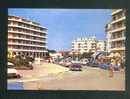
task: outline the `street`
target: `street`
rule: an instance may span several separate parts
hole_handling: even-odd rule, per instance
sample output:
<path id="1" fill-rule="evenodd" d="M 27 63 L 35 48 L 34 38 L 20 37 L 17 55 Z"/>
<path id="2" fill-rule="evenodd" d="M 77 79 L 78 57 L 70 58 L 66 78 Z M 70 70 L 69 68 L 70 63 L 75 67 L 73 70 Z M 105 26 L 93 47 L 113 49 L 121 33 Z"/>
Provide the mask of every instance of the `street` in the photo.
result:
<path id="1" fill-rule="evenodd" d="M 22 78 L 20 79 L 10 79 L 8 80 L 8 84 L 18 82 L 23 84 L 24 91 L 25 90 L 125 90 L 125 75 L 124 71 L 122 71 L 114 72 L 114 77 L 112 78 L 109 77 L 109 74 L 107 70 L 99 69 L 101 68 L 96 68 L 85 66 L 83 67 L 82 71 L 70 71 L 68 68 L 54 64 L 50 63 L 42 63 L 41 65 L 35 64 L 34 69 L 32 70 L 18 70 L 18 71 L 22 76 Z"/>

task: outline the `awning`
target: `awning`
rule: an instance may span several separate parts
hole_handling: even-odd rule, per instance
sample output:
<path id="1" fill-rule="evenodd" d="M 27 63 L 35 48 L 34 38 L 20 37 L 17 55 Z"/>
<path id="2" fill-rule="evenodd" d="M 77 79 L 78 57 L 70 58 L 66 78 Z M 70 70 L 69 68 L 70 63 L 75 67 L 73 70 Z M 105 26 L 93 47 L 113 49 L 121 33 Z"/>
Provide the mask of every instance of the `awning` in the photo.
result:
<path id="1" fill-rule="evenodd" d="M 114 53 L 112 53 L 107 57 L 114 57 L 115 56 Z"/>
<path id="2" fill-rule="evenodd" d="M 120 53 L 116 52 L 114 55 L 114 56 L 119 57 L 121 57 Z"/>

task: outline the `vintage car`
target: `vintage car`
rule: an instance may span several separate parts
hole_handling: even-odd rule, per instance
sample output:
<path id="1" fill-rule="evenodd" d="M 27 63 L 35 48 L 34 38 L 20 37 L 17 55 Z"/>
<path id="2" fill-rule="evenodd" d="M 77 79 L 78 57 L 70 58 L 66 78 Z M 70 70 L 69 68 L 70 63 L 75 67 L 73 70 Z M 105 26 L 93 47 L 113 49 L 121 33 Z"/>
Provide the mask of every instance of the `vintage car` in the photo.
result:
<path id="1" fill-rule="evenodd" d="M 7 77 L 10 78 L 20 78 L 21 77 L 17 70 L 14 68 L 14 64 L 10 62 L 8 62 L 8 71 L 7 69 L 8 73 Z"/>
<path id="2" fill-rule="evenodd" d="M 73 63 L 69 66 L 70 70 L 75 71 L 82 71 L 82 67 L 80 63 Z"/>

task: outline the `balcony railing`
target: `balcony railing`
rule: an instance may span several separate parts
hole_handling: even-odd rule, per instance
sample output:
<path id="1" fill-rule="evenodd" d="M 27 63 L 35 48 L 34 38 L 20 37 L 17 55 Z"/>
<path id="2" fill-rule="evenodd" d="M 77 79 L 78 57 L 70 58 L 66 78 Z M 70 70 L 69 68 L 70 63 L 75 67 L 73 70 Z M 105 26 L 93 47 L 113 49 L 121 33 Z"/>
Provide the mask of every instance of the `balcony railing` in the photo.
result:
<path id="1" fill-rule="evenodd" d="M 122 11 L 124 9 L 115 9 L 112 11 L 112 15 L 116 14 Z"/>
<path id="2" fill-rule="evenodd" d="M 43 31 L 30 28 L 21 26 L 10 24 L 9 23 L 8 27 L 15 27 L 19 28 L 24 29 L 35 31 L 41 33 L 47 33 L 47 31 Z"/>
<path id="3" fill-rule="evenodd" d="M 127 38 L 125 37 L 122 37 L 118 38 L 114 38 L 109 41 L 111 42 L 116 41 L 125 40 Z"/>
<path id="4" fill-rule="evenodd" d="M 23 46 L 36 47 L 47 47 L 45 45 L 41 45 L 31 44 L 19 43 L 12 42 L 8 42 L 8 45 L 19 45 Z"/>
<path id="5" fill-rule="evenodd" d="M 112 46 L 109 48 L 116 48 L 125 47 L 125 44 L 120 44 L 118 45 Z"/>
<path id="6" fill-rule="evenodd" d="M 27 41 L 31 41 L 35 42 L 46 43 L 46 41 L 45 40 L 41 40 L 31 39 L 20 37 L 8 36 L 9 39 L 14 39 Z"/>
<path id="7" fill-rule="evenodd" d="M 21 19 L 17 19 L 17 20 L 13 18 L 10 19 L 10 18 L 7 20 L 14 21 L 24 23 L 30 25 L 36 26 L 41 28 L 46 29 L 46 27 L 41 26 L 37 24 L 34 24 L 34 22 L 29 21 L 31 22 L 26 22 Z"/>
<path id="8" fill-rule="evenodd" d="M 112 33 L 124 30 L 126 29 L 126 26 L 122 26 L 124 27 L 120 27 L 111 29 L 111 31 L 108 31 Z"/>
<path id="9" fill-rule="evenodd" d="M 111 48 L 108 50 L 112 51 L 121 50 L 125 50 L 125 47 L 114 47 L 116 48 Z"/>
<path id="10" fill-rule="evenodd" d="M 112 20 L 111 24 L 112 24 L 125 20 L 126 18 L 127 17 L 123 16 L 121 17 L 120 17 L 114 20 Z"/>
<path id="11" fill-rule="evenodd" d="M 120 34 L 119 32 L 115 35 L 114 33 L 110 38 L 111 39 L 113 39 L 122 38 L 126 36 L 123 34 L 126 34 L 121 32 Z"/>
<path id="12" fill-rule="evenodd" d="M 29 52 L 48 52 L 45 50 L 38 50 L 32 49 L 34 50 L 26 49 L 22 49 L 10 48 L 12 49 L 8 48 L 8 50 L 10 50 L 20 52 L 24 52 L 22 51 Z"/>
<path id="13" fill-rule="evenodd" d="M 17 31 L 8 30 L 8 33 L 10 33 L 10 32 L 14 34 L 22 34 L 26 35 L 31 36 L 42 38 L 47 38 L 47 36 L 43 35 L 45 36 L 35 35 L 31 33 L 29 33 Z"/>

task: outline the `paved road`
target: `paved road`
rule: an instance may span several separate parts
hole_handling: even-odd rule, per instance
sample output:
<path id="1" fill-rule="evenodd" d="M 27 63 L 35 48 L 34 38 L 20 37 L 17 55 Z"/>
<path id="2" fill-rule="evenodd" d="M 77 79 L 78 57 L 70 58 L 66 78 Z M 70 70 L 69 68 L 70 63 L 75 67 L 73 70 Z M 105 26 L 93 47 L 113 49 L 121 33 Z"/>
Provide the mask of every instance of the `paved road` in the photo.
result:
<path id="1" fill-rule="evenodd" d="M 56 65 L 57 64 L 46 63 L 43 63 L 39 64 L 34 64 L 34 69 L 32 70 L 17 70 L 20 74 L 22 77 L 21 79 L 9 79 L 8 82 L 25 82 L 38 80 L 39 77 L 43 77 L 56 74 L 63 72 L 69 71 L 69 69 L 62 66 Z"/>
<path id="2" fill-rule="evenodd" d="M 25 91 L 26 89 L 31 90 L 125 90 L 125 73 L 123 72 L 114 72 L 114 76 L 113 78 L 109 78 L 108 71 L 97 68 L 85 67 L 84 66 L 83 71 L 70 71 L 66 68 L 53 64 L 45 64 L 41 67 L 44 68 L 43 71 L 48 71 L 48 73 L 46 72 L 47 75 L 41 75 L 45 72 L 42 72 L 42 68 L 41 70 L 38 66 L 37 68 L 37 72 L 33 73 L 36 74 L 35 76 L 31 77 L 25 77 L 25 78 L 21 80 L 21 81 L 25 82 L 23 84 Z M 39 71 L 38 73 L 38 68 L 40 69 Z M 40 76 L 38 76 L 39 74 L 40 72 Z"/>

